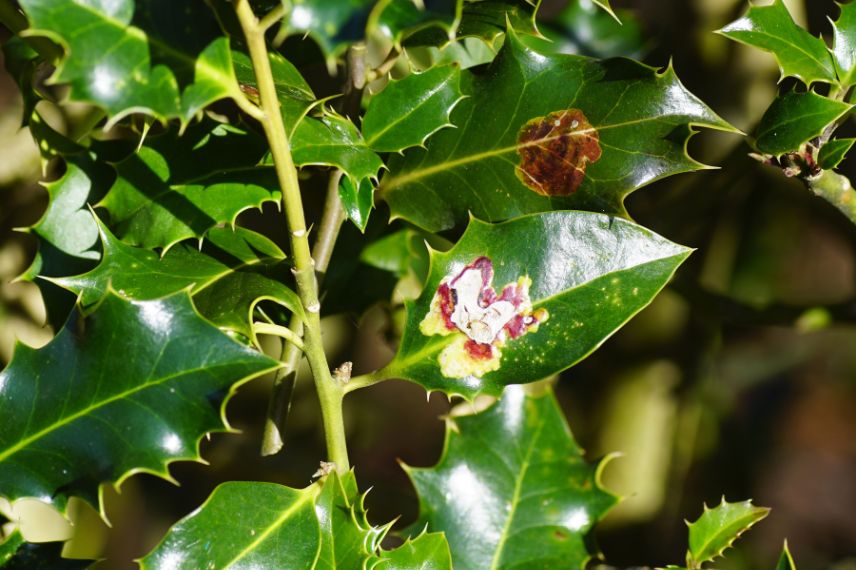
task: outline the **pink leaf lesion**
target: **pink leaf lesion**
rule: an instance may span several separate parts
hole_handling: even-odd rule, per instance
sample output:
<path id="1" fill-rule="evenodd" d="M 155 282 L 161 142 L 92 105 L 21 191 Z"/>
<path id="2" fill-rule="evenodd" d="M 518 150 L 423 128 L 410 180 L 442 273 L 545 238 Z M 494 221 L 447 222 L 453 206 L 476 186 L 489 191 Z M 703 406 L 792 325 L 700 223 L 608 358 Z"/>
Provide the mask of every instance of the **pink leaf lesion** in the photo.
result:
<path id="1" fill-rule="evenodd" d="M 429 311 L 420 324 L 420 331 L 427 336 L 438 335 L 456 335 L 451 343 L 444 348 L 438 359 L 442 374 L 447 377 L 458 378 L 470 376 L 480 377 L 500 368 L 501 349 L 507 342 L 521 337 L 528 333 L 537 331 L 540 324 L 547 320 L 548 312 L 542 308 L 534 310 L 529 295 L 531 280 L 528 276 L 520 276 L 516 282 L 506 284 L 498 294 L 492 286 L 494 272 L 492 260 L 482 255 L 455 274 L 448 275 L 440 284 L 432 300 Z"/>

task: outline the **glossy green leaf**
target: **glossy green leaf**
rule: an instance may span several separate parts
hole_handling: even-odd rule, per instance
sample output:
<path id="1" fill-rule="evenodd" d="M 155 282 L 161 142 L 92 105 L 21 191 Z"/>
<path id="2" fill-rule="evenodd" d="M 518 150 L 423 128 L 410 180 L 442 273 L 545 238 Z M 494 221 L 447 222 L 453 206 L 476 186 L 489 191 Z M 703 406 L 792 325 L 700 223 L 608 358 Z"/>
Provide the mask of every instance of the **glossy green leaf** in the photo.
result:
<path id="1" fill-rule="evenodd" d="M 600 7 L 605 10 L 617 20 L 619 20 L 610 4 L 610 0 L 591 0 L 594 4 Z"/>
<path id="2" fill-rule="evenodd" d="M 465 2 L 460 25 L 457 31 L 457 37 L 462 38 L 471 37 L 480 38 L 496 49 L 501 39 L 505 37 L 508 27 L 518 33 L 539 37 L 541 36 L 536 20 L 536 14 L 541 0 L 528 1 L 524 0 L 479 0 Z"/>
<path id="3" fill-rule="evenodd" d="M 316 98 L 311 88 L 295 66 L 278 53 L 271 51 L 268 55 L 275 86 L 280 103 L 286 127 L 290 135 L 299 122 L 316 102 Z M 259 103 L 259 94 L 254 71 L 249 56 L 241 52 L 232 51 L 232 55 L 236 76 L 242 90 L 250 100 Z"/>
<path id="4" fill-rule="evenodd" d="M 400 80 L 390 82 L 381 93 L 373 97 L 363 118 L 362 132 L 368 146 L 379 152 L 399 152 L 410 147 L 423 145 L 430 136 L 441 129 L 450 126 L 449 115 L 462 98 L 460 87 L 460 68 L 454 65 L 434 67 L 422 73 L 411 74 Z"/>
<path id="5" fill-rule="evenodd" d="M 405 468 L 419 494 L 420 512 L 418 520 L 411 528 L 445 532 L 451 548 L 454 568 L 460 570 L 495 568 L 583 568 L 590 556 L 585 544 L 585 535 L 616 501 L 615 497 L 600 488 L 599 467 L 586 463 L 552 393 L 537 397 L 527 396 L 523 387 L 509 387 L 500 401 L 485 411 L 471 416 L 449 418 L 443 455 L 438 464 L 431 468 Z"/>
<path id="6" fill-rule="evenodd" d="M 856 83 L 856 5 L 850 3 L 837 4 L 840 10 L 839 18 L 833 23 L 833 55 L 840 82 L 847 87 Z"/>
<path id="7" fill-rule="evenodd" d="M 239 332 L 249 338 L 253 338 L 251 327 L 253 307 L 261 300 L 272 300 L 302 316 L 302 306 L 296 294 L 282 283 L 289 279 L 289 268 L 283 261 L 285 256 L 277 246 L 266 237 L 246 229 L 214 228 L 208 234 L 201 250 L 194 244 L 180 244 L 170 250 L 162 257 L 153 251 L 128 245 L 114 237 L 102 224 L 99 228 L 104 253 L 100 264 L 88 273 L 73 277 L 59 278 L 52 281 L 79 295 L 80 302 L 85 306 L 95 303 L 103 297 L 110 288 L 127 297 L 138 300 L 157 299 L 188 288 L 199 312 L 217 326 Z"/>
<path id="8" fill-rule="evenodd" d="M 252 208 L 259 208 L 266 202 L 277 202 L 282 194 L 273 168 L 256 166 L 266 150 L 265 142 L 258 137 L 231 127 L 203 123 L 180 138 L 172 134 L 152 140 L 116 166 L 118 177 L 107 195 L 98 205 L 110 212 L 109 225 L 123 241 L 149 248 L 167 248 L 187 238 L 202 238 L 208 230 L 218 224 L 232 224 L 242 211 Z"/>
<path id="9" fill-rule="evenodd" d="M 460 22 L 464 0 L 430 0 L 424 2 L 413 0 L 380 0 L 375 5 L 369 17 L 367 25 L 367 36 L 380 35 L 400 50 L 402 41 L 415 34 L 428 30 L 438 33 L 424 34 L 433 37 L 439 36 L 452 39 Z"/>
<path id="10" fill-rule="evenodd" d="M 823 40 L 813 36 L 794 22 L 782 0 L 775 0 L 771 5 L 752 5 L 743 17 L 731 23 L 718 32 L 733 40 L 772 53 L 776 58 L 783 77 L 789 76 L 798 78 L 808 85 L 818 80 L 831 83 L 836 81 L 836 72 L 833 60 Z"/>
<path id="11" fill-rule="evenodd" d="M 833 139 L 824 144 L 819 153 L 818 158 L 818 166 L 824 170 L 836 168 L 844 159 L 856 140 L 853 138 L 845 138 L 843 139 Z"/>
<path id="12" fill-rule="evenodd" d="M 346 118 L 331 112 L 326 112 L 319 118 L 307 117 L 298 124 L 291 140 L 293 160 L 297 166 L 318 165 L 338 167 L 355 182 L 368 178 L 376 179 L 379 170 L 383 167 L 383 163 L 378 155 L 368 147 L 360 133 L 352 122 Z M 266 163 L 271 162 L 267 158 Z"/>
<path id="13" fill-rule="evenodd" d="M 321 489 L 316 484 L 300 491 L 272 483 L 250 482 L 229 482 L 219 485 L 205 503 L 196 511 L 175 524 L 159 545 L 139 562 L 142 570 L 200 567 L 215 570 L 230 568 L 255 568 L 312 569 L 318 556 L 321 542 L 321 531 L 314 507 L 314 501 Z"/>
<path id="14" fill-rule="evenodd" d="M 411 247 L 412 239 L 417 233 L 410 229 L 405 229 L 390 234 L 366 246 L 360 253 L 360 260 L 369 265 L 395 274 L 400 278 L 407 273 L 413 254 Z"/>
<path id="15" fill-rule="evenodd" d="M 391 551 L 383 551 L 380 561 L 376 568 L 386 570 L 451 570 L 453 566 L 449 544 L 443 533 L 429 533 L 425 532 L 414 538 L 408 538 L 404 544 Z"/>
<path id="16" fill-rule="evenodd" d="M 645 37 L 641 24 L 631 11 L 621 10 L 617 13 L 604 11 L 589 0 L 572 0 L 550 23 L 559 31 L 554 33 L 550 27 L 542 27 L 544 33 L 553 43 L 553 52 L 560 53 L 577 54 L 603 58 L 621 56 L 639 58 L 645 50 Z"/>
<path id="17" fill-rule="evenodd" d="M 709 508 L 705 505 L 703 514 L 695 522 L 687 523 L 689 528 L 689 548 L 687 554 L 687 565 L 691 568 L 699 568 L 702 563 L 712 560 L 723 553 L 740 535 L 769 514 L 770 509 L 753 505 L 749 500 L 736 503 L 726 503 L 724 496 L 721 503 L 713 508 Z"/>
<path id="18" fill-rule="evenodd" d="M 143 471 L 169 478 L 167 464 L 175 460 L 198 460 L 198 442 L 206 433 L 229 428 L 223 412 L 230 392 L 242 379 L 276 368 L 277 362 L 234 341 L 198 316 L 185 292 L 155 301 L 130 301 L 109 293 L 92 313 L 85 317 L 76 312 L 51 343 L 37 350 L 19 344 L 10 365 L 0 374 L 0 414 L 4 419 L 4 429 L 0 433 L 0 494 L 11 500 L 32 496 L 62 508 L 68 496 L 78 495 L 96 504 L 101 483 L 120 482 L 135 472 Z"/>
<path id="19" fill-rule="evenodd" d="M 406 53 L 411 67 L 417 70 L 425 70 L 437 66 L 453 64 L 465 69 L 489 63 L 496 57 L 497 53 L 489 44 L 481 39 L 473 37 L 465 37 L 456 41 L 450 42 L 440 47 L 430 46 L 418 46 L 407 49 Z"/>
<path id="20" fill-rule="evenodd" d="M 796 566 L 793 559 L 788 547 L 787 541 L 785 541 L 783 547 L 780 557 L 776 566 L 776 570 L 796 570 Z"/>
<path id="21" fill-rule="evenodd" d="M 334 58 L 342 54 L 351 42 L 363 39 L 366 25 L 374 0 L 281 0 L 286 12 L 283 23 L 287 28 L 289 34 L 307 35 L 316 41 L 328 59 Z"/>
<path id="22" fill-rule="evenodd" d="M 219 99 L 240 96 L 233 71 L 228 39 L 224 37 L 210 9 L 202 3 L 192 3 L 182 10 L 166 10 L 164 6 L 147 2 L 135 7 L 133 0 L 121 0 L 107 3 L 95 0 L 22 0 L 21 5 L 31 22 L 31 33 L 45 36 L 61 44 L 67 52 L 51 81 L 70 84 L 72 100 L 95 103 L 104 108 L 115 121 L 130 113 L 145 112 L 161 119 L 178 117 L 185 123 L 210 103 Z"/>
<path id="23" fill-rule="evenodd" d="M 567 208 L 586 209 L 624 215 L 623 198 L 632 191 L 655 180 L 677 173 L 705 168 L 686 154 L 685 146 L 694 124 L 731 131 L 731 127 L 682 86 L 671 67 L 660 73 L 650 67 L 625 59 L 599 61 L 571 55 L 543 55 L 523 45 L 517 35 L 512 32 L 498 57 L 484 73 L 462 72 L 462 91 L 468 97 L 455 107 L 450 120 L 458 128 L 441 130 L 427 141 L 427 149 L 412 149 L 390 159 L 379 189 L 380 197 L 387 201 L 394 217 L 401 217 L 431 231 L 443 230 L 465 221 L 470 213 L 479 218 L 494 221 L 529 213 Z"/>
<path id="24" fill-rule="evenodd" d="M 339 194 L 342 205 L 349 219 L 359 228 L 361 232 L 365 232 L 370 213 L 374 206 L 374 186 L 369 178 L 365 178 L 355 185 L 353 181 L 347 177 L 342 177 L 339 186 Z"/>
<path id="25" fill-rule="evenodd" d="M 174 525 L 159 545 L 140 561 L 143 570 L 183 567 L 204 567 L 212 570 L 251 567 L 304 570 L 340 568 L 399 569 L 435 568 L 439 570 L 451 570 L 448 548 L 442 535 L 425 535 L 392 551 L 380 550 L 380 542 L 390 526 L 373 527 L 367 523 L 353 472 L 340 476 L 334 473 L 305 489 L 297 490 L 271 483 L 231 482 L 219 486 L 199 509 Z"/>
<path id="26" fill-rule="evenodd" d="M 829 99 L 811 91 L 801 92 L 790 91 L 778 97 L 764 114 L 758 126 L 754 142 L 755 147 L 761 152 L 777 156 L 785 153 L 798 151 L 803 144 L 821 135 L 826 128 L 850 110 L 852 106 L 842 102 Z"/>
<path id="27" fill-rule="evenodd" d="M 432 252 L 430 275 L 420 298 L 407 305 L 407 324 L 397 355 L 377 376 L 396 377 L 412 380 L 429 389 L 471 398 L 480 393 L 498 395 L 507 384 L 535 381 L 567 368 L 585 357 L 652 300 L 691 251 L 630 222 L 605 215 L 584 212 L 564 211 L 531 215 L 494 225 L 473 219 L 460 241 L 447 253 Z M 514 307 L 492 300 L 507 294 Z M 485 286 L 480 291 L 473 280 L 480 274 Z M 459 314 L 448 317 L 446 310 Z M 456 278 L 466 281 L 456 286 Z"/>

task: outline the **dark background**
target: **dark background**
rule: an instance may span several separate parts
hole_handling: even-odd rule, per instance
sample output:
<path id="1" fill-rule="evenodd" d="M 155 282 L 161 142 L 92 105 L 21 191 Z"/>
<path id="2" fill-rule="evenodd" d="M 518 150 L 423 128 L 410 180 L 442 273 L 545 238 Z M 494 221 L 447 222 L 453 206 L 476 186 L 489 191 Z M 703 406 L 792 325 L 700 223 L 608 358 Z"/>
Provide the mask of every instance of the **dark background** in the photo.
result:
<path id="1" fill-rule="evenodd" d="M 739 136 L 705 132 L 691 140 L 691 153 L 703 162 L 722 166 L 721 170 L 676 176 L 633 194 L 627 204 L 634 219 L 675 241 L 698 249 L 662 296 L 586 361 L 561 375 L 555 388 L 576 437 L 593 461 L 617 450 L 624 454 L 605 469 L 606 485 L 627 498 L 598 528 L 597 541 L 610 566 L 681 564 L 686 543 L 685 519 L 695 519 L 705 503 L 750 499 L 773 510 L 717 568 L 772 568 L 786 537 L 800 568 L 856 569 L 856 227 L 793 180 L 748 158 L 746 141 Z M 264 480 L 305 487 L 323 455 L 319 410 L 306 374 L 297 386 L 283 453 L 260 459 L 258 449 L 269 383 L 261 380 L 244 387 L 229 405 L 229 417 L 244 435 L 214 435 L 201 452 L 210 465 L 179 463 L 171 469 L 181 488 L 147 475 L 136 475 L 123 484 L 120 495 L 108 493 L 109 531 L 85 512 L 80 527 L 93 529 L 83 551 L 104 551 L 103 568 L 124 568 L 152 547 L 172 523 L 200 505 L 217 483 L 229 480 Z M 617 33 L 629 36 L 623 49 L 658 67 L 672 60 L 682 82 L 725 118 L 749 134 L 775 93 L 778 71 L 772 56 L 737 45 L 711 33 L 744 12 L 746 2 L 729 0 L 613 0 L 615 6 L 629 10 L 626 26 L 639 26 L 644 43 L 635 41 L 631 27 Z M 414 519 L 417 507 L 415 496 L 396 459 L 415 466 L 433 465 L 441 452 L 448 401 L 436 394 L 427 402 L 422 388 L 403 382 L 390 382 L 352 395 L 345 404 L 350 453 L 363 489 L 374 487 L 366 500 L 374 523 L 400 516 L 403 525 Z M 11 229 L 34 224 L 45 208 L 46 194 L 39 184 L 39 155 L 27 132 L 17 131 L 20 98 L 13 81 L 0 71 L 0 363 L 9 362 L 14 338 L 38 345 L 50 338 L 36 286 L 9 281 L 27 267 L 35 250 L 35 239 Z M 353 359 L 357 368 L 373 368 L 391 353 L 381 345 L 390 307 L 380 304 L 364 316 L 351 312 L 325 321 L 332 345 L 331 362 Z M 838 15 L 832 0 L 789 1 L 794 16 L 815 34 L 831 32 L 826 17 Z M 312 81 L 319 94 L 335 86 L 318 63 Z M 273 209 L 241 218 L 252 224 L 279 224 Z M 318 54 L 310 45 L 288 42 L 296 57 L 311 62 Z M 361 237 L 349 229 L 337 254 L 343 260 Z M 70 109 L 54 119 L 72 130 L 78 110 Z M 560 13 L 561 5 L 548 4 L 541 13 L 548 16 Z M 843 164 L 844 173 L 854 176 L 854 160 Z"/>

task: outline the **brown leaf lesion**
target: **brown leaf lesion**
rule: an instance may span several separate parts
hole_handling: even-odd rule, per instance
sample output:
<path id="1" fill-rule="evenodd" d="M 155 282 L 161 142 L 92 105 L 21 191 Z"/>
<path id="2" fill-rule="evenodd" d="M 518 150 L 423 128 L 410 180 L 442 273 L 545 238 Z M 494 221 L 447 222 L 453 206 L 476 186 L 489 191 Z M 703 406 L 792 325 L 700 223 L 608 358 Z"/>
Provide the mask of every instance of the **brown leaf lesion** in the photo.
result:
<path id="1" fill-rule="evenodd" d="M 528 188 L 541 195 L 548 196 L 568 196 L 576 191 L 584 179 L 587 165 L 600 159 L 601 151 L 598 132 L 589 122 L 584 113 L 578 109 L 569 109 L 550 113 L 543 117 L 538 117 L 527 122 L 520 130 L 518 136 L 518 153 L 520 157 L 520 164 L 514 169 L 518 177 Z"/>

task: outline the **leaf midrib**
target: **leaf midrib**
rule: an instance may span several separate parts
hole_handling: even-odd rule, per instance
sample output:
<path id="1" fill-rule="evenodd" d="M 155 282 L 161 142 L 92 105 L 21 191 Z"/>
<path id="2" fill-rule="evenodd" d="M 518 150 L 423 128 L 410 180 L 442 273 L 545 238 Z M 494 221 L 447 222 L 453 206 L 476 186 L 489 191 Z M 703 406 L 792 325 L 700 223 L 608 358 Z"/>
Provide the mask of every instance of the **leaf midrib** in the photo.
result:
<path id="1" fill-rule="evenodd" d="M 241 363 L 239 361 L 230 363 L 186 369 L 179 372 L 165 376 L 153 382 L 143 384 L 116 394 L 110 397 L 88 406 L 62 419 L 55 422 L 22 440 L 0 453 L 0 462 L 4 461 L 31 444 L 78 419 L 117 401 L 128 398 L 137 393 L 183 376 L 204 371 L 209 371 L 220 368 L 227 368 Z"/>
<path id="2" fill-rule="evenodd" d="M 274 521 L 262 532 L 258 536 L 254 541 L 249 544 L 233 558 L 222 567 L 228 568 L 250 553 L 273 532 L 284 524 L 292 515 L 296 511 L 306 503 L 315 498 L 315 493 L 305 490 L 302 494 L 301 498 L 289 507 Z"/>
<path id="3" fill-rule="evenodd" d="M 506 541 L 510 535 L 509 532 L 520 500 L 520 496 L 522 489 L 522 484 L 530 467 L 531 457 L 534 450 L 537 446 L 536 443 L 539 439 L 545 423 L 543 417 L 539 417 L 540 420 L 535 434 L 532 438 L 528 449 L 515 479 L 515 485 L 511 503 L 511 507 L 500 535 L 500 539 L 496 547 L 491 565 L 489 570 L 497 570 Z"/>
<path id="4" fill-rule="evenodd" d="M 527 142 L 523 144 L 517 144 L 493 149 L 438 163 L 428 167 L 414 170 L 396 177 L 384 177 L 378 189 L 382 195 L 411 182 L 448 170 L 455 169 L 463 165 L 499 156 L 525 148 L 536 146 L 568 136 L 584 135 L 590 133 L 596 133 L 611 129 L 625 127 L 663 119 L 666 115 L 660 115 L 652 117 L 648 117 L 588 128 L 564 133 Z"/>
<path id="5" fill-rule="evenodd" d="M 191 57 L 185 53 L 177 50 L 153 37 L 140 28 L 132 25 L 124 25 L 113 17 L 108 16 L 89 5 L 73 2 L 79 9 L 92 13 L 104 23 L 118 29 L 125 35 L 138 35 L 142 41 L 148 45 L 156 46 L 164 51 L 189 64 L 194 70 L 194 85 L 196 84 L 195 75 L 198 66 L 200 71 L 212 79 L 216 79 L 226 86 L 232 97 L 237 95 L 233 92 L 238 88 L 236 80 L 218 69 L 209 65 L 200 59 Z M 34 28 L 35 32 L 41 30 L 62 37 L 66 43 L 71 34 L 60 34 L 51 29 Z M 71 57 L 70 46 L 67 46 L 66 58 Z M 206 49 L 220 38 L 218 38 L 206 45 Z M 174 78 L 175 74 L 173 70 L 166 66 Z M 182 98 L 184 93 L 179 90 L 179 94 Z M 151 70 L 151 58 L 149 56 L 149 65 Z"/>

